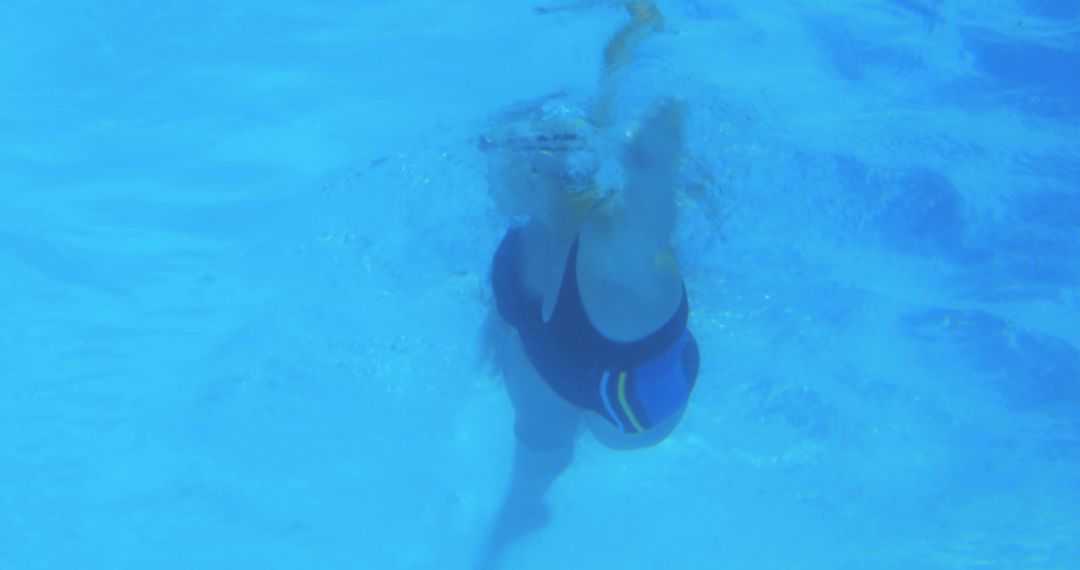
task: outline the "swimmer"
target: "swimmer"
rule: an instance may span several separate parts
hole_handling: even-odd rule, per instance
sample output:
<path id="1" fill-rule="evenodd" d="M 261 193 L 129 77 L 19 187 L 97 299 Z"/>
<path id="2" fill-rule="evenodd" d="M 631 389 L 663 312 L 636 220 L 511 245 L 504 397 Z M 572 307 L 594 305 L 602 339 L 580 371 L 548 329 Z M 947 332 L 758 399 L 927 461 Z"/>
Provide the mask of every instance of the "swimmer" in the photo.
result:
<path id="1" fill-rule="evenodd" d="M 488 157 L 490 192 L 501 213 L 526 222 L 507 231 L 494 256 L 491 275 L 497 311 L 509 328 L 498 354 L 515 417 L 515 447 L 510 481 L 477 568 L 496 569 L 507 549 L 519 539 L 543 527 L 550 516 L 543 496 L 571 462 L 577 434 L 586 426 L 604 445 L 619 449 L 644 448 L 663 440 L 678 425 L 696 380 L 699 361 L 697 344 L 687 327 L 689 300 L 671 244 L 677 213 L 674 193 L 683 156 L 684 107 L 677 101 L 663 101 L 646 114 L 640 126 L 630 131 L 613 129 L 611 104 L 620 71 L 638 44 L 663 22 L 652 2 L 626 2 L 631 21 L 615 35 L 606 48 L 600 95 L 588 114 L 549 100 L 528 115 L 481 138 L 481 145 Z"/>

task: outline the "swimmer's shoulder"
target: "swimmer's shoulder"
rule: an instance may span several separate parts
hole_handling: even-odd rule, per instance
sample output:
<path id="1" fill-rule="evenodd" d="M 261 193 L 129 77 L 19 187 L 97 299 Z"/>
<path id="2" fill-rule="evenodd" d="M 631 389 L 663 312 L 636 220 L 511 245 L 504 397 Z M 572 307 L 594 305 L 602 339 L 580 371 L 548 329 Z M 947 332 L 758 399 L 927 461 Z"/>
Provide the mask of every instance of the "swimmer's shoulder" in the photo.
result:
<path id="1" fill-rule="evenodd" d="M 596 328 L 604 335 L 615 340 L 627 342 L 643 338 L 661 327 L 674 315 L 682 301 L 684 290 L 681 272 L 669 240 L 661 239 L 629 226 L 620 227 L 618 219 L 601 224 L 587 224 L 581 232 L 577 267 L 579 290 L 585 310 Z"/>

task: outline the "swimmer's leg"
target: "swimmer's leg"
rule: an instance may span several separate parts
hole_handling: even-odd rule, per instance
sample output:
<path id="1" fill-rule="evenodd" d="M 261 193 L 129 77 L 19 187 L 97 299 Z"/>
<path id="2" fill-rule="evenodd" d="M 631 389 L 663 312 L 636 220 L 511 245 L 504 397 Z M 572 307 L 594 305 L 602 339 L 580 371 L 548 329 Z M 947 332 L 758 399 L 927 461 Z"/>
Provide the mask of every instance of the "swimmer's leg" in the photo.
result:
<path id="1" fill-rule="evenodd" d="M 515 447 L 510 480 L 502 504 L 489 533 L 478 567 L 485 570 L 497 568 L 503 555 L 509 547 L 522 538 L 544 527 L 550 518 L 549 510 L 544 498 L 548 490 L 572 461 L 575 440 L 582 426 L 582 412 L 577 408 L 561 400 L 542 379 L 528 361 L 516 334 L 511 334 L 504 351 L 504 369 L 506 377 L 506 386 L 515 410 Z"/>
<path id="2" fill-rule="evenodd" d="M 489 533 L 478 567 L 485 570 L 498 568 L 502 557 L 509 547 L 520 539 L 545 527 L 550 519 L 550 510 L 543 497 L 552 484 L 571 462 L 574 447 L 568 446 L 552 450 L 535 450 L 519 443 L 515 447 L 513 468 L 509 487 Z"/>

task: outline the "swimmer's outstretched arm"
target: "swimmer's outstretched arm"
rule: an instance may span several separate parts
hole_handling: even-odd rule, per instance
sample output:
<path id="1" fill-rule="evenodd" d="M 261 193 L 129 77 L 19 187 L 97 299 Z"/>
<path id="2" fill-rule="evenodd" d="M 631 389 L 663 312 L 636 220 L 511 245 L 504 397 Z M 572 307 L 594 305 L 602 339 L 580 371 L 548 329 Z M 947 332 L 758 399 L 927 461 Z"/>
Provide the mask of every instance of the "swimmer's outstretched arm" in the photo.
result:
<path id="1" fill-rule="evenodd" d="M 619 162 L 622 172 L 622 189 L 616 202 L 605 215 L 591 217 L 582 229 L 583 239 L 582 257 L 595 271 L 595 286 L 623 299 L 623 306 L 632 306 L 642 322 L 657 328 L 670 318 L 682 297 L 682 278 L 672 245 L 672 239 L 678 217 L 675 190 L 681 180 L 680 167 L 684 150 L 684 112 L 682 102 L 667 99 L 656 105 L 619 151 Z"/>
<path id="2" fill-rule="evenodd" d="M 600 90 L 593 112 L 592 122 L 598 127 L 604 128 L 612 123 L 612 108 L 614 103 L 619 74 L 628 62 L 637 46 L 649 35 L 664 28 L 664 20 L 655 4 L 651 1 L 631 0 L 623 3 L 632 20 L 619 30 L 608 43 L 604 52 L 604 59 L 600 83 Z"/>
<path id="3" fill-rule="evenodd" d="M 611 269 L 605 273 L 610 287 L 634 291 L 642 299 L 665 298 L 674 289 L 677 294 L 681 278 L 671 243 L 678 217 L 675 192 L 682 179 L 681 168 L 685 152 L 684 143 L 685 110 L 680 100 L 664 100 L 654 107 L 620 150 L 619 159 L 623 182 L 616 203 L 606 215 L 591 217 L 582 230 L 593 244 L 602 244 L 603 256 L 593 260 L 603 263 Z"/>

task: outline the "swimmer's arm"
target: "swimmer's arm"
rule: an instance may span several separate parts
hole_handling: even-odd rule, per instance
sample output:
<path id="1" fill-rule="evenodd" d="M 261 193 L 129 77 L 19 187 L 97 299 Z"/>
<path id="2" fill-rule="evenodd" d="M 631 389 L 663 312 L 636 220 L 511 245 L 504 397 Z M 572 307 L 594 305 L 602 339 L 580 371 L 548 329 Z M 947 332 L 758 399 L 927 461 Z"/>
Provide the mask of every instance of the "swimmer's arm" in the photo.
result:
<path id="1" fill-rule="evenodd" d="M 626 182 L 622 197 L 622 222 L 653 246 L 649 248 L 650 256 L 667 247 L 674 229 L 677 215 L 674 191 L 679 183 L 679 172 L 684 152 L 684 109 L 680 101 L 668 100 L 658 105 L 634 134 L 625 149 L 622 159 L 623 169 Z"/>
<path id="2" fill-rule="evenodd" d="M 680 181 L 680 170 L 684 152 L 683 134 L 684 112 L 681 102 L 670 100 L 662 102 L 648 115 L 639 129 L 630 137 L 620 156 L 624 182 L 618 201 L 607 215 L 592 217 L 583 229 L 607 256 L 612 269 L 622 267 L 633 270 L 621 272 L 623 276 L 633 281 L 643 274 L 659 276 L 678 274 L 678 267 L 671 249 L 671 241 L 677 218 L 675 190 Z"/>
<path id="3" fill-rule="evenodd" d="M 633 52 L 645 37 L 651 33 L 662 29 L 664 24 L 663 18 L 655 4 L 650 1 L 629 1 L 624 4 L 632 20 L 616 33 L 605 47 L 603 75 L 612 75 L 628 62 Z"/>
<path id="4" fill-rule="evenodd" d="M 623 330 L 639 333 L 660 327 L 674 312 L 682 299 L 682 276 L 671 243 L 677 217 L 675 194 L 683 152 L 684 109 L 679 101 L 664 101 L 651 111 L 624 148 L 621 159 L 625 182 L 619 203 L 608 216 L 595 216 L 582 229 L 581 259 L 579 263 L 582 291 L 591 283 L 593 293 L 591 306 L 603 323 L 622 323 Z"/>
<path id="5" fill-rule="evenodd" d="M 612 38 L 605 47 L 599 94 L 593 112 L 593 123 L 600 127 L 610 126 L 612 120 L 612 113 L 620 71 L 630 60 L 633 53 L 641 42 L 649 35 L 663 28 L 664 20 L 657 7 L 652 1 L 630 0 L 623 3 L 632 20 L 621 28 Z"/>

